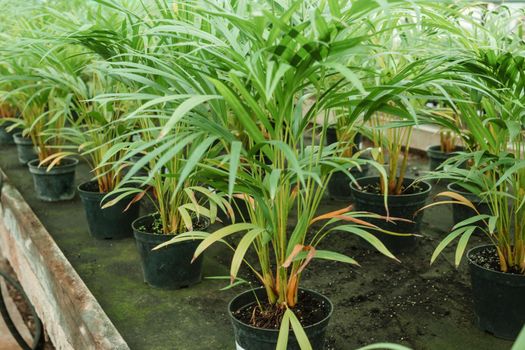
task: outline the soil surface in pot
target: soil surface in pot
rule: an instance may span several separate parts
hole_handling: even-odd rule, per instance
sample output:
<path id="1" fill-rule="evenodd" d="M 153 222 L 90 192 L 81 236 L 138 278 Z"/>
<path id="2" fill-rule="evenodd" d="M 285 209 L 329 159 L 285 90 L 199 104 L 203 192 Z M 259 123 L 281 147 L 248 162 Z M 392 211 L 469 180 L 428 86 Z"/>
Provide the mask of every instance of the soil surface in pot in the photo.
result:
<path id="1" fill-rule="evenodd" d="M 446 249 L 431 267 L 429 263 L 433 250 L 448 233 L 453 224 L 450 205 L 428 208 L 421 227 L 423 235 L 416 251 L 399 254 L 400 264 L 363 245 L 358 238 L 346 233 L 334 233 L 317 248 L 334 250 L 354 258 L 360 263 L 361 267 L 329 261 L 313 260 L 306 269 L 301 280 L 301 286 L 318 292 L 330 298 L 335 307 L 327 330 L 326 350 L 350 350 L 376 342 L 395 342 L 416 350 L 509 350 L 513 344 L 480 331 L 476 326 L 466 259 L 457 270 L 454 266 L 454 248 Z M 142 272 L 134 240 L 93 240 L 90 236 L 79 197 L 68 203 L 41 203 L 32 191 L 32 180 L 25 167 L 19 166 L 13 146 L 0 149 L 0 167 L 7 175 L 11 183 L 19 190 L 100 304 L 131 349 L 166 350 L 202 350 L 235 348 L 233 331 L 227 305 L 232 298 L 246 289 L 246 285 L 222 291 L 230 279 L 205 279 L 212 276 L 229 276 L 232 255 L 224 244 L 213 244 L 204 257 L 204 280 L 195 286 L 174 291 L 151 288 L 143 283 Z M 428 160 L 412 155 L 409 165 L 411 176 L 428 169 Z M 325 199 L 319 210 L 319 215 L 338 209 L 347 204 Z M 86 164 L 79 163 L 77 183 L 87 181 L 92 177 Z M 469 248 L 488 243 L 483 237 L 471 237 Z M 446 186 L 437 184 L 430 196 L 445 190 Z M 248 271 L 243 267 L 239 275 L 248 279 Z M 288 224 L 292 229 L 295 224 L 293 217 Z M 220 228 L 221 224 L 215 224 L 212 229 Z"/>
<path id="2" fill-rule="evenodd" d="M 258 328 L 271 329 L 279 329 L 285 310 L 281 307 L 264 302 L 259 307 L 259 303 L 253 303 L 245 306 L 233 313 L 236 318 L 242 322 Z M 300 290 L 298 294 L 298 300 L 297 305 L 292 309 L 303 327 L 305 327 L 320 322 L 327 316 L 326 307 L 318 300 L 314 299 L 311 295 Z"/>
<path id="3" fill-rule="evenodd" d="M 81 189 L 84 191 L 89 192 L 100 193 L 100 191 L 98 183 L 95 181 L 91 181 L 93 182 L 87 182 L 81 186 Z"/>
<path id="4" fill-rule="evenodd" d="M 400 195 L 408 195 L 418 193 L 423 191 L 424 190 L 418 183 L 408 186 L 402 186 Z M 382 193 L 380 184 L 377 184 L 373 185 L 366 185 L 361 187 L 362 191 L 368 193 L 382 195 Z M 390 192 L 389 195 L 393 195 Z"/>
<path id="5" fill-rule="evenodd" d="M 158 234 L 164 234 L 163 227 L 161 219 L 158 216 L 151 222 L 135 228 L 140 231 L 145 233 Z M 196 217 L 192 217 L 193 221 L 193 230 L 198 231 L 205 230 L 209 226 L 206 220 L 202 220 L 198 221 Z M 172 235 L 174 234 L 169 233 Z"/>
<path id="6" fill-rule="evenodd" d="M 471 260 L 477 265 L 490 270 L 498 272 L 501 272 L 500 265 L 500 260 L 494 247 L 486 247 L 486 248 L 470 255 Z M 514 267 L 510 267 L 508 271 L 504 272 L 511 274 L 523 275 L 519 270 Z"/>

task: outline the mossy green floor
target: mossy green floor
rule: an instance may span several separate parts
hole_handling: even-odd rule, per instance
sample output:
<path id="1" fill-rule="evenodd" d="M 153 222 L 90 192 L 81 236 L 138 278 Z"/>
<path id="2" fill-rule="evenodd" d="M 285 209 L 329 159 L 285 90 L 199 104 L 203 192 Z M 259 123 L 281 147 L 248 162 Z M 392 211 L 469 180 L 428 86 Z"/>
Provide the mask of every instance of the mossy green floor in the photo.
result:
<path id="1" fill-rule="evenodd" d="M 451 250 L 431 268 L 428 263 L 433 248 L 451 225 L 451 208 L 432 208 L 424 215 L 423 237 L 414 251 L 400 255 L 401 265 L 379 255 L 352 237 L 342 234 L 331 236 L 324 244 L 324 248 L 332 249 L 355 257 L 363 267 L 357 268 L 335 263 L 315 261 L 304 275 L 304 286 L 318 291 L 330 297 L 335 307 L 328 334 L 327 349 L 354 349 L 365 344 L 382 341 L 402 343 L 415 349 L 456 350 L 479 350 L 510 349 L 511 344 L 480 331 L 475 327 L 466 265 L 454 270 Z M 228 301 L 243 288 L 220 292 L 226 281 L 208 280 L 190 288 L 174 291 L 153 289 L 143 283 L 138 254 L 132 238 L 116 241 L 97 241 L 89 236 L 87 225 L 79 198 L 64 203 L 43 203 L 35 198 L 31 177 L 25 166 L 18 164 L 15 147 L 3 146 L 0 150 L 0 166 L 19 190 L 46 227 L 132 349 L 141 350 L 170 349 L 234 349 L 233 335 L 226 311 Z M 204 268 L 206 276 L 228 276 L 229 253 L 217 247 L 207 253 Z M 348 205 L 347 203 L 332 201 L 327 197 L 321 211 L 325 212 Z M 77 184 L 90 178 L 87 167 L 81 163 L 77 170 Z M 413 171 L 424 170 L 427 162 L 416 157 L 413 161 Z M 470 245 L 479 244 L 483 240 L 477 237 Z"/>

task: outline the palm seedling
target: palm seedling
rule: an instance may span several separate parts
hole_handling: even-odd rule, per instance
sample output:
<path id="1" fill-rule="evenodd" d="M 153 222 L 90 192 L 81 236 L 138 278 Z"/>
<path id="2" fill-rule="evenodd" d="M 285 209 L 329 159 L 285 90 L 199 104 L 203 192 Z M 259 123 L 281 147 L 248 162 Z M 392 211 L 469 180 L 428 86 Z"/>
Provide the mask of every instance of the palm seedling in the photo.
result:
<path id="1" fill-rule="evenodd" d="M 329 115 L 351 101 L 359 101 L 360 85 L 356 72 L 347 66 L 351 57 L 366 50 L 371 34 L 352 37 L 354 26 L 369 15 L 382 22 L 382 9 L 372 4 L 359 9 L 343 9 L 335 3 L 330 7 L 316 10 L 308 4 L 297 2 L 285 8 L 260 9 L 260 15 L 253 15 L 253 10 L 212 7 L 206 11 L 214 15 L 210 22 L 214 36 L 195 30 L 191 43 L 200 51 L 202 62 L 215 62 L 214 66 L 203 69 L 217 92 L 206 105 L 213 111 L 216 119 L 204 118 L 198 113 L 186 119 L 195 130 L 205 130 L 208 134 L 207 145 L 220 137 L 227 153 L 205 158 L 197 165 L 197 174 L 216 190 L 245 199 L 250 222 L 233 224 L 212 233 L 190 232 L 177 236 L 161 246 L 196 238 L 203 240 L 195 252 L 196 258 L 212 244 L 234 235 L 242 236 L 234 253 L 230 273 L 231 283 L 236 282 L 242 263 L 246 265 L 264 289 L 265 300 L 255 305 L 254 313 L 273 322 L 286 334 L 290 323 L 301 345 L 307 347 L 307 339 L 292 311 L 301 303 L 299 288 L 302 270 L 315 258 L 355 263 L 349 256 L 317 248 L 324 238 L 333 232 L 344 232 L 360 236 L 388 257 L 394 257 L 369 230 L 379 229 L 363 220 L 375 215 L 352 211 L 351 207 L 320 215 L 317 212 L 323 192 L 332 173 L 368 162 L 355 157 L 342 156 L 341 147 L 325 144 Z M 303 137 L 306 133 L 312 135 L 313 145 L 305 144 Z M 251 263 L 247 252 L 253 248 L 257 263 Z M 286 348 L 286 336 L 279 337 L 279 348 Z M 359 105 L 364 109 L 374 102 L 369 99 Z M 308 109 L 305 102 L 311 97 L 315 101 Z M 386 180 L 384 168 L 375 165 Z M 313 18 L 307 20 L 310 8 Z M 190 60 L 188 67 L 198 65 Z M 188 101 L 201 97 L 192 95 Z"/>

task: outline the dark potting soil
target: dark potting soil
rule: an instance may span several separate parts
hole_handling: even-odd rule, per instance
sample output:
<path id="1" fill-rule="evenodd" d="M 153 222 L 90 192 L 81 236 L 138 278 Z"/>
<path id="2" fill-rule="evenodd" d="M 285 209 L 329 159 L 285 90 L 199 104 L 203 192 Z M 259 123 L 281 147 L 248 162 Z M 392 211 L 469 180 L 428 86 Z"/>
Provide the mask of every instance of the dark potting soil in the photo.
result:
<path id="1" fill-rule="evenodd" d="M 139 231 L 155 234 L 165 234 L 163 229 L 163 225 L 160 217 L 156 216 L 154 220 L 144 225 L 137 227 Z M 200 231 L 206 229 L 207 225 L 206 226 L 206 221 L 202 220 L 198 220 L 195 216 L 193 219 L 193 231 Z M 169 233 L 172 234 L 174 233 Z"/>
<path id="2" fill-rule="evenodd" d="M 401 191 L 399 195 L 407 195 L 419 193 L 423 191 L 423 188 L 418 184 L 412 184 L 414 185 L 406 186 L 402 186 Z M 362 191 L 367 193 L 374 194 L 382 195 L 381 186 L 378 184 L 371 184 L 369 185 L 365 185 L 361 187 Z"/>
<path id="3" fill-rule="evenodd" d="M 98 193 L 100 192 L 98 182 L 94 181 L 86 183 L 82 186 L 82 190 L 89 192 L 93 192 Z"/>
<path id="4" fill-rule="evenodd" d="M 259 299 L 260 305 L 256 302 L 245 306 L 234 312 L 233 315 L 242 322 L 258 328 L 269 329 L 279 329 L 285 310 L 286 309 L 278 305 L 272 305 Z M 298 295 L 298 300 L 297 305 L 292 309 L 303 327 L 310 326 L 323 320 L 327 315 L 327 308 L 322 301 L 315 299 L 309 294 L 299 290 Z"/>
<path id="5" fill-rule="evenodd" d="M 500 266 L 500 260 L 496 251 L 495 247 L 487 247 L 484 249 L 478 251 L 470 256 L 472 261 L 479 266 L 493 271 L 502 272 Z M 508 271 L 504 272 L 511 274 L 523 275 L 518 268 L 511 266 Z"/>

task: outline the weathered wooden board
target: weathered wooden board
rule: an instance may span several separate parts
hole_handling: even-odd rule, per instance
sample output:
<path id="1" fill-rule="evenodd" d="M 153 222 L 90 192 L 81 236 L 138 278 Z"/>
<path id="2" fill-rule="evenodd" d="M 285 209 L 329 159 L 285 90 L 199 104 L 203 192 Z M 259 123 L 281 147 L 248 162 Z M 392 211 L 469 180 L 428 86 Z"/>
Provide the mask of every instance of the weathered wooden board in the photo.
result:
<path id="1" fill-rule="evenodd" d="M 0 171 L 3 185 L 1 190 L 0 207 L 0 253 L 10 262 L 20 282 L 43 322 L 50 337 L 57 349 L 72 349 L 76 350 L 93 349 L 130 349 L 97 301 L 80 278 L 48 232 L 19 193 L 10 183 L 4 173 Z"/>

